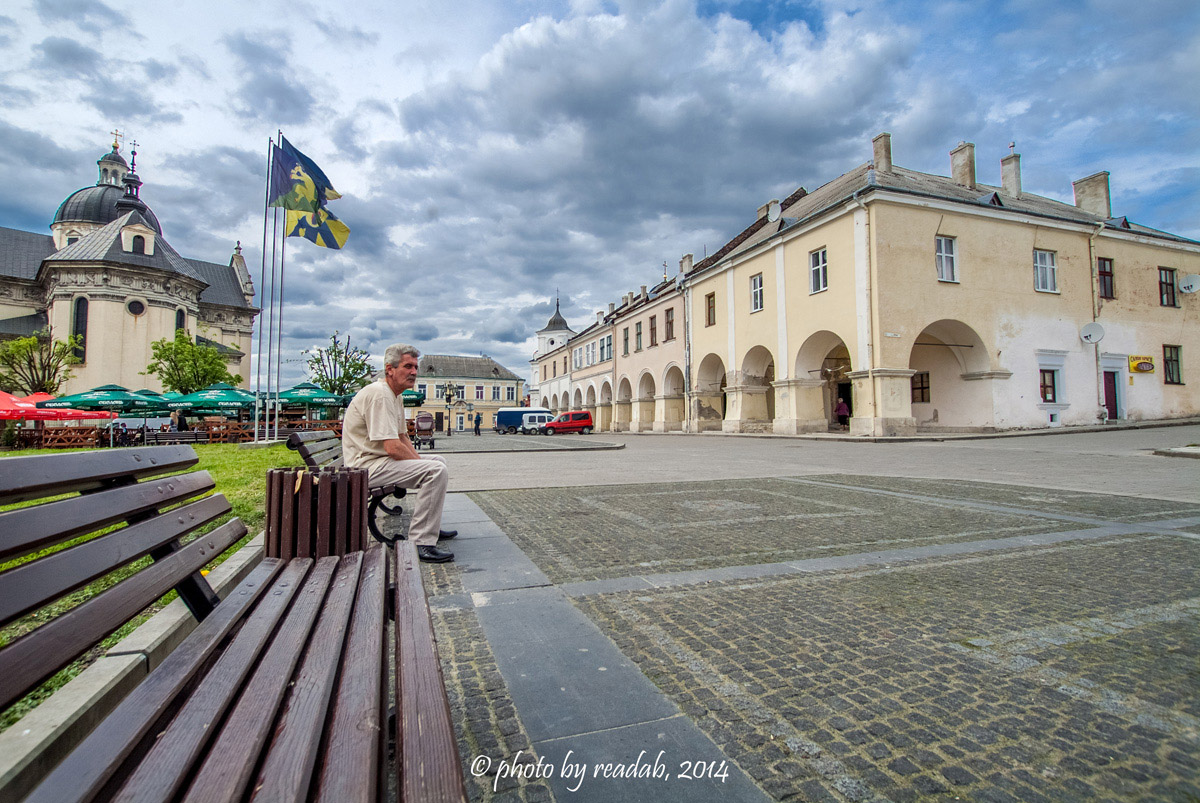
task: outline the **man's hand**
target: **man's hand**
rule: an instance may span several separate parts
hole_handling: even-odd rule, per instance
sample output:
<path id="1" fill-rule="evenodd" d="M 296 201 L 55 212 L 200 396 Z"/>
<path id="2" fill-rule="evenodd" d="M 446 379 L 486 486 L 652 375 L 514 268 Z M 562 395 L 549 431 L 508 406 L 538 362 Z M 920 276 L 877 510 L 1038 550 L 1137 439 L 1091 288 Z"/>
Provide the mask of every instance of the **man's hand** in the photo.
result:
<path id="1" fill-rule="evenodd" d="M 395 460 L 404 460 L 421 459 L 421 455 L 416 450 L 406 434 L 402 433 L 399 438 L 383 440 L 383 444 L 388 456 Z"/>

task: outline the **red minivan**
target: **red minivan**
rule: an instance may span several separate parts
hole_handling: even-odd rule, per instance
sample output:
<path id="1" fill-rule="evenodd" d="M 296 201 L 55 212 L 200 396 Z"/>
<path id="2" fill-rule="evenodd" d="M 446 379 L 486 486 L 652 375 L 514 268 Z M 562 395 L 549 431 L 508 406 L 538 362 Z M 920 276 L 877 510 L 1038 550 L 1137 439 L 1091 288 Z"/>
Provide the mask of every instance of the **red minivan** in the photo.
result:
<path id="1" fill-rule="evenodd" d="M 586 411 L 570 411 L 561 414 L 541 427 L 542 434 L 553 435 L 557 433 L 575 432 L 586 435 L 593 431 L 594 425 L 591 413 Z"/>

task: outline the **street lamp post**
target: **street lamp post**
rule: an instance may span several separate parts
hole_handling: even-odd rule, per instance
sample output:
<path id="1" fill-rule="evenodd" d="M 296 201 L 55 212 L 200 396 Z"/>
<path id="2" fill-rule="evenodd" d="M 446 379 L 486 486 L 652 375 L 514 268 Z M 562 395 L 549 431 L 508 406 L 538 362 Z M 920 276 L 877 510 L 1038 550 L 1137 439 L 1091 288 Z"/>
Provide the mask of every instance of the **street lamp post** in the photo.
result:
<path id="1" fill-rule="evenodd" d="M 452 436 L 451 410 L 456 394 L 455 388 L 450 382 L 446 382 L 443 388 L 446 405 L 446 428 L 447 436 Z"/>

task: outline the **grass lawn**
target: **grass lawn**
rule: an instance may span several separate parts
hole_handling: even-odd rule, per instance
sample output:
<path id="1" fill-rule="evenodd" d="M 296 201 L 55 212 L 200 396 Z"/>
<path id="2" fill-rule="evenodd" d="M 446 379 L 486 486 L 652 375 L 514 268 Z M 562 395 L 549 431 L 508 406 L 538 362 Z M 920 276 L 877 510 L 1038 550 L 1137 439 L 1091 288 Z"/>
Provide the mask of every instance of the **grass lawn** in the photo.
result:
<path id="1" fill-rule="evenodd" d="M 281 445 L 246 450 L 235 444 L 196 444 L 194 448 L 199 459 L 198 465 L 187 470 L 207 469 L 215 481 L 217 492 L 224 494 L 232 506 L 232 512 L 202 529 L 206 533 L 237 515 L 245 523 L 249 534 L 221 557 L 230 554 L 263 529 L 265 517 L 265 473 L 271 468 L 303 465 L 297 453 Z M 84 669 L 89 664 L 175 597 L 173 590 L 122 628 L 98 647 L 82 657 L 50 679 L 43 686 L 0 714 L 0 730 L 5 729 Z M 103 578 L 44 608 L 19 620 L 0 630 L 0 647 L 118 582 L 150 561 L 144 558 L 132 566 Z M 68 450 L 25 450 L 0 453 L 0 471 L 4 466 L 4 459 L 40 454 L 63 454 Z M 60 549 L 62 545 L 28 557 L 0 564 L 0 572 Z"/>

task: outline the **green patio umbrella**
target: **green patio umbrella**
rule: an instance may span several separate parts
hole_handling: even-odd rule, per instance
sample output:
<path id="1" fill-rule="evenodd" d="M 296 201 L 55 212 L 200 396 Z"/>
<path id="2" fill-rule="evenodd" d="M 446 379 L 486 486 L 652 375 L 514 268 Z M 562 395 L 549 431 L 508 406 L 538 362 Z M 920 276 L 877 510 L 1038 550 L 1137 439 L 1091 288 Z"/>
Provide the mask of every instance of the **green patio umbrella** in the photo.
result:
<path id="1" fill-rule="evenodd" d="M 255 396 L 251 392 L 233 387 L 225 383 L 216 383 L 194 393 L 187 394 L 165 402 L 167 409 L 189 410 L 212 410 L 224 412 L 252 408 L 255 403 Z"/>
<path id="2" fill-rule="evenodd" d="M 340 404 L 342 397 L 337 394 L 331 393 L 310 382 L 303 382 L 287 390 L 281 392 L 277 395 L 282 405 L 305 405 L 329 406 Z"/>
<path id="3" fill-rule="evenodd" d="M 158 408 L 157 402 L 147 396 L 131 391 L 119 385 L 104 385 L 82 393 L 58 397 L 52 400 L 38 402 L 37 406 L 44 409 L 67 408 L 99 410 L 122 413 L 131 412 L 137 413 L 150 412 Z M 113 430 L 110 424 L 110 447 L 113 442 Z"/>

